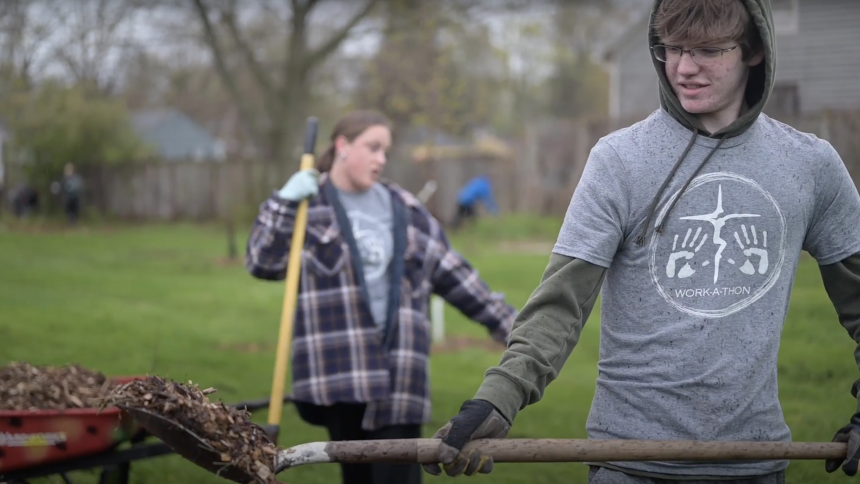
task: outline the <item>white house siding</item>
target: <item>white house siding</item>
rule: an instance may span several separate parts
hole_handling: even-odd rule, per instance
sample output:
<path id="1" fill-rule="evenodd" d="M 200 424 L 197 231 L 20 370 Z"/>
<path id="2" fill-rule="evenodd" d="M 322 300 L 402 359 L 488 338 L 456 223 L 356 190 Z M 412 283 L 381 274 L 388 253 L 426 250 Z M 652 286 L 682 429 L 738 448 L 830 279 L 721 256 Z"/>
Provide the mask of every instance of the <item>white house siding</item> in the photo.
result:
<path id="1" fill-rule="evenodd" d="M 807 113 L 828 109 L 860 109 L 860 9 L 860 0 L 772 0 L 775 10 L 778 55 L 776 85 L 767 110 L 790 110 L 794 108 Z M 638 36 L 634 30 L 620 42 L 612 53 L 610 73 L 619 76 L 612 81 L 611 97 L 612 115 L 620 118 L 643 117 L 659 106 L 657 77 L 652 65 L 645 32 L 647 26 L 644 21 L 631 27 L 642 31 Z"/>
<path id="2" fill-rule="evenodd" d="M 802 112 L 815 112 L 825 109 L 849 109 L 860 108 L 860 27 L 860 0 L 804 0 L 799 2 L 796 33 L 780 34 L 777 28 L 777 86 L 795 83 L 799 94 L 799 107 Z"/>

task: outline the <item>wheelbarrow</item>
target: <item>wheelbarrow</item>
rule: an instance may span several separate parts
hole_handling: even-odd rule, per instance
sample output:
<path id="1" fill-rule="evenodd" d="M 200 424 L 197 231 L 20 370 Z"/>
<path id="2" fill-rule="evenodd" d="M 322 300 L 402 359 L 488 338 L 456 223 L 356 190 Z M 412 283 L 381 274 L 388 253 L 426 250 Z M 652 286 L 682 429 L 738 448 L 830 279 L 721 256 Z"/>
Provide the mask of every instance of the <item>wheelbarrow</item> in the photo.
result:
<path id="1" fill-rule="evenodd" d="M 157 437 L 150 433 L 128 413 L 118 407 L 113 406 L 100 410 L 92 408 L 57 410 L 17 411 L 0 411 L 0 483 L 26 483 L 28 479 L 59 475 L 66 484 L 72 484 L 67 473 L 91 469 L 101 469 L 99 484 L 128 484 L 131 462 L 172 454 L 174 450 L 162 442 L 144 443 L 150 437 Z M 238 402 L 228 405 L 252 412 L 267 408 L 270 404 L 270 398 Z M 123 383 L 144 377 L 111 377 L 114 382 Z M 293 401 L 290 395 L 282 395 L 282 403 Z"/>
<path id="2" fill-rule="evenodd" d="M 100 411 L 95 408 L 82 408 L 63 410 L 13 411 L 0 411 L 0 474 L 34 466 L 50 464 L 59 461 L 81 457 L 106 451 L 130 439 L 143 429 L 131 419 L 122 419 L 120 408 L 110 407 Z M 117 383 L 125 383 L 140 377 L 115 377 L 110 379 Z"/>

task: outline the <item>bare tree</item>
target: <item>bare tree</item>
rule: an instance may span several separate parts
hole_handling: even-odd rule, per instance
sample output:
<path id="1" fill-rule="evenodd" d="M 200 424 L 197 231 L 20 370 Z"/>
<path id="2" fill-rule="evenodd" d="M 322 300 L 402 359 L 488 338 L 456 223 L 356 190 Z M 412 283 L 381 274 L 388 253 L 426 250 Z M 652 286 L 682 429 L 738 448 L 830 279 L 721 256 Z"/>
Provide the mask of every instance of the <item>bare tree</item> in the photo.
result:
<path id="1" fill-rule="evenodd" d="M 138 47 L 131 35 L 130 22 L 146 3 L 141 0 L 79 0 L 71 2 L 57 2 L 55 8 L 60 8 L 60 17 L 63 18 L 64 34 L 56 40 L 53 55 L 75 82 L 86 85 L 101 93 L 113 93 L 122 76 L 120 60 L 133 52 Z"/>
<path id="2" fill-rule="evenodd" d="M 7 82 L 14 81 L 22 84 L 25 88 L 31 85 L 40 74 L 44 64 L 43 60 L 40 56 L 40 51 L 52 35 L 55 19 L 49 16 L 39 15 L 35 11 L 41 4 L 35 0 L 3 0 L 0 4 L 0 76 Z"/>
<path id="3" fill-rule="evenodd" d="M 331 33 L 318 45 L 312 46 L 310 40 L 312 25 L 310 18 L 323 2 L 319 0 L 283 0 L 283 5 L 264 0 L 256 5 L 256 24 L 244 25 L 240 22 L 240 13 L 237 0 L 187 0 L 193 3 L 193 10 L 202 29 L 202 39 L 212 58 L 216 72 L 236 105 L 242 122 L 251 135 L 264 149 L 264 154 L 272 159 L 279 159 L 285 156 L 300 133 L 300 127 L 307 114 L 308 103 L 312 92 L 311 80 L 314 71 L 352 34 L 356 33 L 356 28 L 372 11 L 379 0 L 365 0 L 353 3 L 358 9 L 348 17 L 342 25 L 324 29 Z M 268 23 L 270 28 L 272 19 L 281 19 L 280 31 L 284 44 L 281 49 L 273 48 L 266 53 L 253 41 L 254 27 Z M 261 119 L 254 115 L 253 96 L 239 88 L 241 75 L 249 75 L 264 115 Z M 242 8 L 253 10 L 243 3 Z M 351 4 L 339 2 L 343 7 Z"/>

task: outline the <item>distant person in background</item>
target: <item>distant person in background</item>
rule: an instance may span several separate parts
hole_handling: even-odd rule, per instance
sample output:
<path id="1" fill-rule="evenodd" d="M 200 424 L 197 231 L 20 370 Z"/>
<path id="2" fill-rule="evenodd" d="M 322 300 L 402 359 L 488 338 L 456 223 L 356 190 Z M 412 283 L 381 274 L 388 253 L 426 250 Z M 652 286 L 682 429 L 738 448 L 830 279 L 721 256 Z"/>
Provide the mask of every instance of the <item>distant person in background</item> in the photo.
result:
<path id="1" fill-rule="evenodd" d="M 476 218 L 477 215 L 475 211 L 476 205 L 482 202 L 490 214 L 498 215 L 498 207 L 492 193 L 492 187 L 490 178 L 486 175 L 481 175 L 470 180 L 460 191 L 458 195 L 457 206 L 457 211 L 452 226 L 453 229 L 458 229 L 466 220 Z"/>
<path id="2" fill-rule="evenodd" d="M 80 211 L 80 201 L 83 184 L 82 178 L 75 172 L 75 168 L 73 164 L 67 163 L 64 169 L 64 175 L 62 184 L 62 188 L 64 195 L 64 206 L 68 222 L 73 225 L 77 223 Z"/>
<path id="3" fill-rule="evenodd" d="M 0 159 L 0 216 L 2 216 L 2 213 L 5 207 L 5 199 L 7 195 L 5 187 L 5 169 L 2 159 Z M 0 140 L 0 158 L 2 158 L 2 143 Z"/>
<path id="4" fill-rule="evenodd" d="M 14 213 L 17 219 L 25 216 L 29 213 L 34 212 L 39 208 L 39 195 L 37 191 L 25 183 L 20 183 L 11 198 Z"/>

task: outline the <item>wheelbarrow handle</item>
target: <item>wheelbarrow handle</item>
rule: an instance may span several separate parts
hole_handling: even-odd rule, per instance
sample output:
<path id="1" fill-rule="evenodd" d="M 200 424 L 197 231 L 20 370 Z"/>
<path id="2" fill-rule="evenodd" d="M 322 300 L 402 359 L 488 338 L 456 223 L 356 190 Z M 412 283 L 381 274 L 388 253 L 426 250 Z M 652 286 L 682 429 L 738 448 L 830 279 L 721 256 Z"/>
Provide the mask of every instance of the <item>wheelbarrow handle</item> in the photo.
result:
<path id="1" fill-rule="evenodd" d="M 469 442 L 463 451 L 476 447 L 499 463 L 526 462 L 600 462 L 623 461 L 735 461 L 758 460 L 820 460 L 843 458 L 847 455 L 847 446 L 843 443 L 823 442 L 689 441 L 605 440 L 571 439 L 483 439 Z M 403 463 L 438 463 L 439 439 L 392 439 L 381 440 L 318 442 L 303 444 L 280 451 L 276 473 L 300 465 L 335 462 L 342 463 L 363 463 L 380 462 Z"/>
<path id="2" fill-rule="evenodd" d="M 228 406 L 254 413 L 256 411 L 268 408 L 271 402 L 271 398 L 263 398 L 259 399 L 243 401 L 229 404 Z M 289 394 L 284 394 L 282 403 L 288 403 L 292 401 L 292 396 Z"/>

